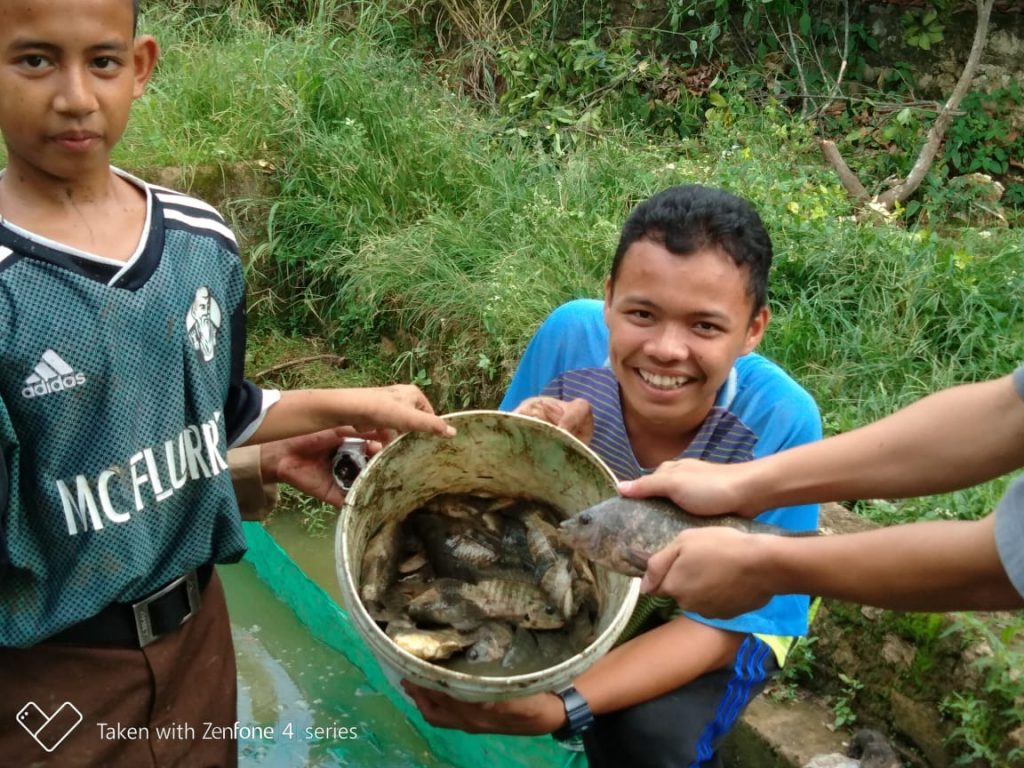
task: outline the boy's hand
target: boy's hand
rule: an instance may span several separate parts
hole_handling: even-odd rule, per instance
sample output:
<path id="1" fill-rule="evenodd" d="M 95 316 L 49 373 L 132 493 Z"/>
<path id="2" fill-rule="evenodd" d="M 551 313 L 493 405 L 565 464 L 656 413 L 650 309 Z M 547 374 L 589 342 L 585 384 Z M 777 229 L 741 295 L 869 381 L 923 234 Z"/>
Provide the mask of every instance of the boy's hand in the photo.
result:
<path id="1" fill-rule="evenodd" d="M 394 433 L 417 431 L 426 432 L 448 437 L 455 435 L 455 429 L 435 415 L 433 408 L 426 396 L 419 388 L 413 385 L 398 384 L 389 386 L 354 390 L 360 400 L 359 410 L 361 417 L 354 426 L 359 430 L 388 430 Z"/>
<path id="2" fill-rule="evenodd" d="M 553 397 L 539 396 L 525 399 L 513 412 L 543 420 L 565 430 L 588 445 L 593 437 L 593 413 L 590 405 L 586 400 L 579 398 L 569 401 L 562 401 Z"/>
<path id="3" fill-rule="evenodd" d="M 357 437 L 367 440 L 367 455 L 374 455 L 392 436 L 382 431 L 365 432 L 361 433 L 350 427 L 337 427 L 306 435 L 270 442 L 261 446 L 260 461 L 261 474 L 264 481 L 274 483 L 283 482 L 310 496 L 340 508 L 346 496 L 336 483 L 332 470 L 331 461 L 334 452 L 346 437 Z"/>
<path id="4" fill-rule="evenodd" d="M 426 432 L 445 437 L 454 436 L 456 430 L 436 415 L 428 399 L 417 387 L 410 385 L 394 385 L 382 387 L 287 390 L 281 392 L 278 402 L 266 412 L 260 426 L 247 442 L 257 444 L 317 432 L 342 425 L 353 427 L 357 432 L 385 431 L 385 442 L 396 434 L 413 431 Z"/>

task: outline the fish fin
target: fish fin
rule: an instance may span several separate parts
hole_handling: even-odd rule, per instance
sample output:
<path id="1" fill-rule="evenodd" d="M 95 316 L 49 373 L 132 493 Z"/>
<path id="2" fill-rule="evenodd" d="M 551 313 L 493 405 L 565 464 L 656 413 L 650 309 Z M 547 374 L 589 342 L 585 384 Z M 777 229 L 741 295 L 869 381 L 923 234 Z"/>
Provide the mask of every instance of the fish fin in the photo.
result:
<path id="1" fill-rule="evenodd" d="M 626 563 L 636 569 L 640 573 L 632 574 L 638 576 L 643 574 L 646 570 L 650 554 L 639 548 L 635 547 L 627 547 L 624 551 L 624 559 Z"/>

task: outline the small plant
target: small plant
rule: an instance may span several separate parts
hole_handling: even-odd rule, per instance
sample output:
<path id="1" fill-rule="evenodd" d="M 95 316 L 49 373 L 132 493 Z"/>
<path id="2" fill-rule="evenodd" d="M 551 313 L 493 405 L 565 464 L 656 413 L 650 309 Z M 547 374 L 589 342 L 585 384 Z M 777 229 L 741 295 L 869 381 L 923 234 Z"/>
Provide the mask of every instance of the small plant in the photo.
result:
<path id="1" fill-rule="evenodd" d="M 833 710 L 835 717 L 835 724 L 836 728 L 847 727 L 856 724 L 858 718 L 854 708 L 854 702 L 859 692 L 864 689 L 864 684 L 854 678 L 840 672 L 839 677 L 842 684 L 842 691 L 836 698 L 833 704 Z"/>
<path id="2" fill-rule="evenodd" d="M 904 13 L 901 20 L 903 28 L 903 40 L 907 45 L 927 51 L 935 44 L 942 41 L 944 37 L 944 25 L 940 22 L 938 12 L 935 8 L 931 7 L 920 11 Z"/>
<path id="3" fill-rule="evenodd" d="M 633 35 L 624 31 L 607 44 L 596 31 L 592 36 L 564 41 L 536 41 L 502 50 L 499 55 L 498 68 L 506 88 L 500 103 L 502 110 L 514 122 L 508 133 L 520 136 L 539 136 L 559 154 L 593 137 L 619 126 L 636 126 L 656 134 L 681 135 L 692 133 L 700 126 L 699 99 L 680 86 L 686 74 L 670 60 L 644 55 Z"/>
<path id="4" fill-rule="evenodd" d="M 988 93 L 975 91 L 965 96 L 961 105 L 962 114 L 953 121 L 947 133 L 945 144 L 945 158 L 952 173 L 966 174 L 981 172 L 994 176 L 1005 183 L 1006 193 L 1001 202 L 1014 207 L 1024 207 L 1024 185 L 1018 175 L 1011 175 L 1011 163 L 1024 158 L 1024 133 L 1015 126 L 1012 116 L 1024 103 L 1024 95 L 1018 82 L 1014 81 L 1008 87 L 994 89 Z"/>
<path id="5" fill-rule="evenodd" d="M 792 700 L 796 698 L 797 689 L 803 684 L 811 680 L 813 676 L 813 666 L 816 659 L 814 646 L 818 641 L 818 637 L 806 636 L 796 640 L 787 657 L 785 664 L 782 668 L 771 689 L 771 695 L 778 700 Z"/>
<path id="6" fill-rule="evenodd" d="M 337 518 L 338 511 L 333 506 L 306 495 L 283 483 L 280 487 L 280 498 L 276 509 L 272 514 L 297 514 L 301 519 L 303 529 L 312 537 L 319 537 L 327 535 Z"/>
<path id="7" fill-rule="evenodd" d="M 413 349 L 400 353 L 393 363 L 393 371 L 399 379 L 423 388 L 429 386 L 433 383 L 427 367 L 429 351 L 425 345 L 419 344 Z"/>

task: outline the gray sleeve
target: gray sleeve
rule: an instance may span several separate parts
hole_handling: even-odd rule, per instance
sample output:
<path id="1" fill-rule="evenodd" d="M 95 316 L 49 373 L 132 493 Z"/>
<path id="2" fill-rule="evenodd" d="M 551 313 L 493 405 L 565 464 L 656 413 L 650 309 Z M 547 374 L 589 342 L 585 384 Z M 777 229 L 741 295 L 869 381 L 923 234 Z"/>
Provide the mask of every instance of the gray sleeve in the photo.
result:
<path id="1" fill-rule="evenodd" d="M 1019 477 L 1010 486 L 996 508 L 995 531 L 996 544 L 999 556 L 1010 580 L 1019 593 L 1024 597 L 1024 477 Z M 1015 381 L 1021 378 L 1015 375 Z"/>
<path id="2" fill-rule="evenodd" d="M 1024 401 L 1024 365 L 1017 368 L 1012 375 L 1012 379 L 1014 387 L 1019 397 Z"/>

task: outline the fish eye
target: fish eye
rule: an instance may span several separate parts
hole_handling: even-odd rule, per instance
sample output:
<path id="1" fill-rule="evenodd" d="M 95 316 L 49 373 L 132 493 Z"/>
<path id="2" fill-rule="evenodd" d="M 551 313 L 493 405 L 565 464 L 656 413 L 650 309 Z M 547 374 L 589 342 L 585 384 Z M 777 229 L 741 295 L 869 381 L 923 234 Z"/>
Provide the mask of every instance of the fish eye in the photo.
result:
<path id="1" fill-rule="evenodd" d="M 544 610 L 545 614 L 549 615 L 554 615 L 555 613 L 555 609 L 551 606 L 545 606 Z"/>
<path id="2" fill-rule="evenodd" d="M 579 522 L 583 525 L 589 525 L 592 521 L 592 515 L 588 512 L 584 512 L 579 515 Z"/>

